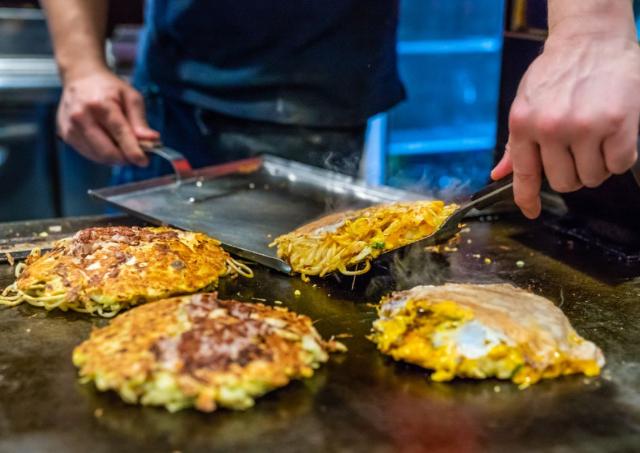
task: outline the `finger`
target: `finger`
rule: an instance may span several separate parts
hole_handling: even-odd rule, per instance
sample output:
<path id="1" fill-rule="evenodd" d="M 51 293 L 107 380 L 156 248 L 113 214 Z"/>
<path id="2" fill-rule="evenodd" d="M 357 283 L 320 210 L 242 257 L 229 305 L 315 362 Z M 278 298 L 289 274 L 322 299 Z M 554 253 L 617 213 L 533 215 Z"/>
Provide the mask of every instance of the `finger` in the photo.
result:
<path id="1" fill-rule="evenodd" d="M 607 169 L 601 143 L 597 138 L 593 137 L 592 139 L 587 139 L 577 142 L 571 146 L 572 150 L 578 177 L 581 183 L 585 186 L 591 188 L 597 187 L 603 183 L 611 174 Z"/>
<path id="2" fill-rule="evenodd" d="M 525 216 L 532 219 L 538 217 L 541 211 L 540 193 L 541 181 L 541 160 L 538 147 L 535 143 L 528 141 L 512 142 L 510 149 L 511 158 L 513 163 L 513 168 L 514 180 L 513 184 L 514 190 L 514 200 Z"/>
<path id="3" fill-rule="evenodd" d="M 81 135 L 72 134 L 67 142 L 78 152 L 88 159 L 103 165 L 120 165 L 128 163 L 118 148 L 113 143 L 107 134 L 98 127 L 94 130 L 89 130 Z"/>
<path id="4" fill-rule="evenodd" d="M 122 153 L 103 129 L 97 123 L 90 121 L 85 121 L 81 128 L 76 128 L 70 136 L 73 146 L 84 156 L 99 163 L 109 165 L 118 165 L 127 164 L 128 162 Z"/>
<path id="5" fill-rule="evenodd" d="M 129 163 L 122 150 L 115 144 L 106 131 L 96 124 L 96 126 L 89 129 L 85 132 L 86 139 L 90 146 L 100 150 L 99 155 L 101 159 L 101 162 L 107 165 L 125 165 Z"/>
<path id="6" fill-rule="evenodd" d="M 545 174 L 551 188 L 556 191 L 562 193 L 572 192 L 580 189 L 582 185 L 578 177 L 573 157 L 568 147 L 562 144 L 557 143 L 540 144 L 540 153 Z"/>
<path id="7" fill-rule="evenodd" d="M 83 137 L 75 134 L 69 134 L 64 140 L 66 144 L 67 144 L 80 154 L 86 158 L 97 163 L 104 164 L 99 154 L 94 152 L 93 149 Z"/>
<path id="8" fill-rule="evenodd" d="M 494 181 L 502 179 L 513 171 L 512 162 L 509 150 L 510 146 L 508 142 L 505 149 L 505 152 L 500 161 L 494 168 L 491 172 L 491 177 Z"/>
<path id="9" fill-rule="evenodd" d="M 145 154 L 140 147 L 131 127 L 120 107 L 116 102 L 109 102 L 102 106 L 98 113 L 98 119 L 101 125 L 107 132 L 120 149 L 128 162 L 140 166 L 145 166 L 149 163 Z"/>
<path id="10" fill-rule="evenodd" d="M 633 116 L 628 120 L 614 133 L 605 139 L 602 147 L 606 168 L 609 173 L 618 174 L 624 173 L 633 166 L 637 159 L 638 150 L 638 125 Z"/>
<path id="11" fill-rule="evenodd" d="M 124 92 L 123 97 L 125 114 L 130 123 L 137 138 L 143 140 L 155 140 L 159 139 L 160 134 L 156 131 L 150 128 L 147 122 L 143 98 L 137 91 L 131 89 Z"/>
<path id="12" fill-rule="evenodd" d="M 92 117 L 81 112 L 78 112 L 61 121 L 59 127 L 61 138 L 84 156 L 89 159 L 99 163 L 112 165 L 126 163 L 126 160 L 113 142 Z"/>

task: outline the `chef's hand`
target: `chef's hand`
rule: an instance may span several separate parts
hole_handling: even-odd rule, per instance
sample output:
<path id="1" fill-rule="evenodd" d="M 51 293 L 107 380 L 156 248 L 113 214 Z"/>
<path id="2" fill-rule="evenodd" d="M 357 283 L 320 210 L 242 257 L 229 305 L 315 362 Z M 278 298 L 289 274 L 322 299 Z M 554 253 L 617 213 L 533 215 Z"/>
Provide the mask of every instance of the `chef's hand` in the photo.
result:
<path id="1" fill-rule="evenodd" d="M 520 84 L 517 95 L 512 105 L 509 120 L 510 134 L 505 156 L 492 172 L 492 179 L 499 179 L 514 171 L 514 200 L 527 217 L 534 218 L 541 212 L 540 191 L 542 170 L 553 190 L 560 192 L 571 192 L 581 188 L 598 186 L 612 174 L 619 174 L 628 170 L 637 159 L 638 130 L 640 119 L 640 51 L 634 34 L 625 36 L 596 33 L 590 36 L 583 30 L 582 34 L 567 36 L 551 33 L 543 52 L 530 66 Z"/>
<path id="2" fill-rule="evenodd" d="M 86 157 L 99 163 L 112 165 L 131 164 L 146 166 L 148 161 L 137 140 L 158 140 L 159 134 L 150 128 L 146 122 L 143 99 L 139 92 L 111 72 L 106 69 L 66 80 L 57 115 L 58 132 L 62 139 Z"/>

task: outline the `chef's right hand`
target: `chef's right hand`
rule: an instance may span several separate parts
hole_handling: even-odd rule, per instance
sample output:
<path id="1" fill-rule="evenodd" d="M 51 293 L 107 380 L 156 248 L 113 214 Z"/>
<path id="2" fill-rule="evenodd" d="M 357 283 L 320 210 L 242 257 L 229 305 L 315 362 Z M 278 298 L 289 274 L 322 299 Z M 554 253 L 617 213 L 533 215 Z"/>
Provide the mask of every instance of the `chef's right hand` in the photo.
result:
<path id="1" fill-rule="evenodd" d="M 146 167 L 148 160 L 138 143 L 139 140 L 159 140 L 159 134 L 148 126 L 146 120 L 143 99 L 138 91 L 106 69 L 76 78 L 65 80 L 64 88 L 57 114 L 58 133 L 62 139 L 73 147 L 82 155 L 96 162 L 111 165 L 133 164 Z"/>

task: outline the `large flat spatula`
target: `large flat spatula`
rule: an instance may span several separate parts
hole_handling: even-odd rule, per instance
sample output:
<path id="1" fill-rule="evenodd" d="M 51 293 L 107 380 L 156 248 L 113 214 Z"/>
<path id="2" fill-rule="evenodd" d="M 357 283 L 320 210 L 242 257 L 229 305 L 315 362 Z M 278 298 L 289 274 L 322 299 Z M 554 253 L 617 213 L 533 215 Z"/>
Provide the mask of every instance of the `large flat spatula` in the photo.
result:
<path id="1" fill-rule="evenodd" d="M 399 249 L 417 244 L 428 246 L 444 243 L 455 235 L 459 230 L 465 216 L 474 208 L 480 210 L 488 207 L 498 202 L 509 199 L 513 196 L 513 177 L 510 175 L 500 180 L 492 183 L 472 195 L 469 200 L 460 205 L 457 210 L 442 223 L 439 228 L 430 235 L 413 243 L 384 252 L 387 253 L 394 252 Z"/>

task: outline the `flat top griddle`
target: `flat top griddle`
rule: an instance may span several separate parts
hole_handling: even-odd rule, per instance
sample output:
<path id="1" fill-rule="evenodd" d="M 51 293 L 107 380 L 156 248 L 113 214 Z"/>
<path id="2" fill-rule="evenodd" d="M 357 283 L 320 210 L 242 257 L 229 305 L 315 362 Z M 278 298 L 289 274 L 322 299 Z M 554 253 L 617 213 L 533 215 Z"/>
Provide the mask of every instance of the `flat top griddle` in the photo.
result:
<path id="1" fill-rule="evenodd" d="M 576 270 L 567 258 L 573 256 L 591 260 L 594 268 L 611 270 L 624 264 L 593 257 L 541 225 L 519 219 L 493 223 L 469 222 L 458 252 L 440 256 L 413 249 L 387 262 L 376 263 L 371 273 L 354 281 L 350 278 L 314 280 L 310 283 L 256 265 L 254 279 L 222 280 L 221 296 L 285 306 L 312 317 L 322 336 L 348 334 L 342 340 L 349 349 L 348 353 L 334 356 L 313 378 L 290 385 L 259 399 L 255 407 L 245 412 L 222 411 L 207 415 L 190 410 L 171 414 L 162 409 L 127 405 L 112 393 L 96 392 L 91 385 L 79 385 L 71 359 L 72 348 L 88 337 L 91 328 L 106 321 L 79 314 L 44 311 L 33 307 L 0 308 L 0 452 L 173 452 L 248 451 L 307 452 L 341 451 L 356 452 L 438 451 L 547 451 L 614 452 L 637 451 L 640 438 L 640 278 L 601 279 L 597 273 Z M 384 358 L 365 337 L 376 314 L 371 303 L 390 290 L 446 281 L 469 282 L 510 282 L 545 296 L 561 307 L 579 333 L 601 346 L 608 362 L 602 377 L 590 379 L 578 375 L 541 383 L 522 391 L 510 383 L 494 380 L 433 383 L 425 370 Z M 0 264 L 0 286 L 12 282 L 12 268 Z M 97 221 L 75 222 L 77 229 L 101 223 Z M 515 263 L 524 260 L 522 269 Z"/>
<path id="2" fill-rule="evenodd" d="M 178 186 L 172 176 L 116 187 L 90 191 L 92 195 L 150 222 L 162 223 L 184 229 L 205 232 L 220 240 L 227 250 L 237 255 L 286 273 L 290 272 L 290 266 L 276 256 L 276 250 L 267 246 L 273 239 L 325 214 L 342 210 L 362 208 L 373 204 L 407 199 L 419 199 L 418 195 L 396 189 L 368 186 L 341 174 L 272 156 L 265 156 L 197 170 Z"/>

